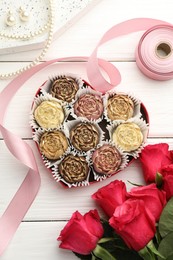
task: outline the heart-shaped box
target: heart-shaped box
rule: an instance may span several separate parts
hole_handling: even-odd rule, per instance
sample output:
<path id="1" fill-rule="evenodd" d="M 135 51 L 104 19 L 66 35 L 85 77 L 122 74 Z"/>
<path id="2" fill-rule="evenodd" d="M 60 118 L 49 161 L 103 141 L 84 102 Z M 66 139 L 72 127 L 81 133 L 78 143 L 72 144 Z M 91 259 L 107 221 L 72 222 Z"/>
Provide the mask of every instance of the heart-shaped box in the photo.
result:
<path id="1" fill-rule="evenodd" d="M 91 85 L 76 75 L 67 73 L 57 75 L 47 80 L 38 90 L 33 101 L 30 120 L 33 133 L 33 137 L 41 154 L 44 164 L 52 174 L 54 179 L 60 182 L 65 187 L 71 187 L 86 186 L 92 183 L 103 180 L 113 175 L 127 167 L 134 159 L 138 157 L 142 149 L 147 138 L 149 118 L 148 113 L 144 105 L 133 95 L 111 91 L 104 95 L 93 89 Z"/>

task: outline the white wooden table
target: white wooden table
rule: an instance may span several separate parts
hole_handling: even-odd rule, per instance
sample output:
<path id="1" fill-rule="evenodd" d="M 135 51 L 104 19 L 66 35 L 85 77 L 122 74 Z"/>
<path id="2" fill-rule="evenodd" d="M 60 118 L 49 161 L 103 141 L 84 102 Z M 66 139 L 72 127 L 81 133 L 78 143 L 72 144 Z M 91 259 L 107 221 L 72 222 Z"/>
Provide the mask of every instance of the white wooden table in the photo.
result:
<path id="1" fill-rule="evenodd" d="M 10 105 L 6 118 L 6 126 L 29 143 L 33 149 L 38 163 L 42 181 L 41 188 L 37 197 L 24 219 L 5 253 L 0 260 L 38 260 L 77 259 L 72 253 L 58 248 L 58 243 L 56 240 L 61 230 L 74 211 L 79 210 L 82 214 L 97 207 L 91 198 L 91 196 L 97 189 L 116 179 L 122 179 L 127 183 L 128 189 L 131 187 L 127 180 L 138 183 L 144 183 L 140 163 L 138 160 L 131 164 L 128 168 L 107 180 L 84 188 L 65 189 L 59 184 L 54 181 L 52 177 L 42 163 L 41 159 L 35 145 L 32 140 L 31 130 L 29 126 L 29 117 L 30 107 L 35 93 L 37 89 L 47 78 L 51 74 L 64 71 L 69 72 L 76 73 L 87 79 L 85 67 L 85 63 L 81 62 L 72 62 L 53 65 L 42 71 L 30 79 L 16 95 Z M 99 56 L 109 60 L 115 64 L 119 69 L 122 75 L 122 82 L 117 88 L 118 91 L 131 92 L 136 96 L 143 101 L 148 110 L 150 118 L 150 131 L 148 139 L 148 143 L 167 142 L 173 149 L 173 107 L 172 103 L 173 89 L 173 80 L 162 82 L 154 81 L 147 78 L 137 69 L 134 59 L 134 51 L 142 31 L 113 41 L 100 49 Z M 150 17 L 165 20 L 171 23 L 173 22 L 173 0 L 168 0 L 164 1 L 160 0 L 147 0 L 143 1 L 135 0 L 103 0 L 97 5 L 59 38 L 53 42 L 49 51 L 46 56 L 46 60 L 52 59 L 57 57 L 70 56 L 90 55 L 92 51 L 103 34 L 112 26 L 122 21 L 137 17 Z M 27 169 L 14 159 L 7 149 L 2 138 L 0 138 L 0 214 L 2 214 L 17 189 L 24 178 Z M 7 72 L 11 69 L 14 70 L 19 68 L 21 62 L 26 64 L 30 61 L 37 55 L 37 51 L 31 51 L 31 52 L 9 55 L 0 56 L 0 72 Z M 0 81 L 0 91 L 4 88 L 9 81 Z"/>

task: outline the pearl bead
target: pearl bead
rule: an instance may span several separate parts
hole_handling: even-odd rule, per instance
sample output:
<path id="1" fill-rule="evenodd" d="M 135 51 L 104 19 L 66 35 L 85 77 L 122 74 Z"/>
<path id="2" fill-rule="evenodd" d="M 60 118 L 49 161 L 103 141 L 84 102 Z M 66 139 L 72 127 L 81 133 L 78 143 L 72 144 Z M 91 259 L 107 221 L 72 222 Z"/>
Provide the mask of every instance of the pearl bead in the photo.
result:
<path id="1" fill-rule="evenodd" d="M 15 17 L 13 16 L 11 11 L 9 11 L 7 15 L 6 21 L 5 21 L 7 26 L 11 26 L 15 25 Z"/>
<path id="2" fill-rule="evenodd" d="M 49 1 L 50 5 L 50 18 L 47 24 L 45 25 L 37 31 L 29 33 L 28 35 L 18 35 L 13 33 L 11 34 L 7 34 L 3 32 L 0 32 L 0 36 L 3 37 L 15 39 L 19 39 L 24 40 L 36 37 L 44 32 L 49 28 L 49 30 L 53 32 L 52 27 L 53 29 L 53 10 L 52 1 Z M 25 17 L 24 20 L 27 17 L 29 17 L 29 13 L 25 11 L 24 11 L 22 7 L 20 7 L 19 10 L 20 16 L 24 16 Z M 8 18 L 11 14 L 12 18 L 10 18 L 11 22 L 8 21 L 9 26 L 12 26 L 13 20 L 15 20 L 14 16 L 13 18 L 11 11 L 10 13 L 9 11 Z"/>
<path id="3" fill-rule="evenodd" d="M 29 13 L 21 7 L 19 9 L 19 14 L 21 21 L 26 22 L 29 20 Z"/>
<path id="4" fill-rule="evenodd" d="M 18 39 L 22 40 L 26 39 L 24 40 L 30 39 L 41 34 L 46 30 L 49 29 L 48 34 L 48 38 L 46 42 L 45 40 L 45 45 L 43 49 L 39 55 L 28 65 L 14 72 L 4 74 L 0 74 L 0 79 L 5 79 L 10 78 L 14 76 L 16 76 L 33 67 L 41 61 L 45 55 L 48 50 L 50 45 L 52 41 L 53 35 L 53 29 L 54 21 L 53 16 L 54 18 L 53 11 L 53 4 L 52 0 L 49 0 L 50 8 L 50 22 L 46 23 L 48 24 L 46 25 L 37 31 L 33 33 L 31 33 L 27 35 L 15 35 L 14 33 L 12 34 L 7 34 L 3 32 L 0 32 L 0 36 L 4 37 L 18 40 Z M 8 13 L 11 15 L 11 12 Z"/>
<path id="5" fill-rule="evenodd" d="M 21 17 L 22 21 L 28 21 L 29 17 L 29 13 L 25 11 L 25 12 L 22 13 Z"/>

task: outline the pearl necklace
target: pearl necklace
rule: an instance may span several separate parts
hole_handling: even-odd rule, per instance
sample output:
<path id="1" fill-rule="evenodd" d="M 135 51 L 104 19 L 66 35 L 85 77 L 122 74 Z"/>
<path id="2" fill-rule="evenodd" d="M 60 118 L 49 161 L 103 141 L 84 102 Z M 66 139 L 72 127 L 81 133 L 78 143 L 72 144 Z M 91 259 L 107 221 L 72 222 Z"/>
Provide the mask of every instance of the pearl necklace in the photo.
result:
<path id="1" fill-rule="evenodd" d="M 26 39 L 30 38 L 28 36 L 32 37 L 36 36 L 40 34 L 44 31 L 49 28 L 48 35 L 48 37 L 45 43 L 45 45 L 40 54 L 28 65 L 14 72 L 8 73 L 0 74 L 0 79 L 6 79 L 11 78 L 18 75 L 31 68 L 38 64 L 43 58 L 48 50 L 52 41 L 53 35 L 54 18 L 54 14 L 53 1 L 55 0 L 49 0 L 50 8 L 50 22 L 41 29 L 39 31 L 32 33 L 29 35 L 23 35 L 23 37 L 18 35 L 17 35 L 12 39 Z M 4 35 L 4 37 L 11 38 L 13 37 L 9 37 Z M 1 34 L 0 36 L 2 36 Z M 9 36 L 11 36 L 10 34 Z"/>
<path id="2" fill-rule="evenodd" d="M 49 25 L 49 22 L 48 25 L 46 25 L 37 31 L 36 31 L 32 33 L 32 32 L 28 34 L 20 35 L 21 34 L 17 35 L 13 33 L 9 34 L 8 34 L 5 32 L 0 32 L 0 36 L 6 38 L 20 40 L 26 40 L 32 38 L 41 34 L 48 29 Z"/>

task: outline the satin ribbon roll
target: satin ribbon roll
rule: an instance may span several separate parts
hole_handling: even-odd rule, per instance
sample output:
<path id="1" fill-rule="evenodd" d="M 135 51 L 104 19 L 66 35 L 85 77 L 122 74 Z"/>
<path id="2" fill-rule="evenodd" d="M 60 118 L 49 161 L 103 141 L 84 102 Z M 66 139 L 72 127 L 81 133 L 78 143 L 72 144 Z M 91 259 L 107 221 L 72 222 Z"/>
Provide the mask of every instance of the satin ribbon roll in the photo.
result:
<path id="1" fill-rule="evenodd" d="M 153 27 L 145 32 L 141 38 L 138 45 L 136 52 L 136 62 L 141 71 L 148 77 L 157 80 L 168 80 L 173 78 L 173 26 L 167 25 L 159 25 Z"/>
<path id="2" fill-rule="evenodd" d="M 100 47 L 107 42 L 121 36 L 140 31 L 146 31 L 139 42 L 136 53 L 136 62 L 139 67 L 144 74 L 153 79 L 161 80 L 165 80 L 173 78 L 171 67 L 171 65 L 173 69 L 172 55 L 173 35 L 173 26 L 165 21 L 148 18 L 137 18 L 128 20 L 118 24 L 109 29 L 103 36 L 97 45 L 93 52 L 89 58 L 87 65 L 87 73 L 90 83 L 103 93 L 110 90 L 116 86 L 121 82 L 121 75 L 117 68 L 112 64 L 111 68 L 105 67 L 104 71 L 108 74 L 110 81 L 107 81 L 102 74 L 99 66 L 97 54 Z M 159 57 L 161 51 L 168 53 L 164 58 Z M 149 61 L 152 61 L 153 59 L 152 67 L 148 66 L 150 65 Z M 155 59 L 151 58 L 152 59 L 148 58 L 150 55 L 152 58 L 155 54 Z M 171 51 L 168 50 L 170 45 Z M 146 37 L 146 41 L 142 41 Z M 167 43 L 167 46 L 164 44 Z"/>

